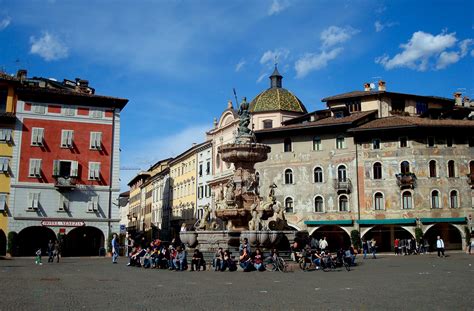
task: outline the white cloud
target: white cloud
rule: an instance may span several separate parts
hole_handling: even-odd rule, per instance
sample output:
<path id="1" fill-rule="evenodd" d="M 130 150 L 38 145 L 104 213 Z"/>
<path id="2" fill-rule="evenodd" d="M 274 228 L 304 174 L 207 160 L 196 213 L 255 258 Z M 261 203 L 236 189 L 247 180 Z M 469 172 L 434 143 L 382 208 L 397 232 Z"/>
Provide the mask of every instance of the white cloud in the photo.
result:
<path id="1" fill-rule="evenodd" d="M 286 0 L 273 0 L 270 7 L 268 11 L 268 15 L 274 15 L 279 13 L 284 10 L 290 6 L 290 1 Z"/>
<path id="2" fill-rule="evenodd" d="M 297 74 L 296 78 L 303 78 L 309 73 L 314 70 L 318 70 L 322 68 L 326 67 L 329 61 L 334 59 L 341 53 L 343 49 L 342 47 L 338 47 L 333 49 L 329 51 L 323 51 L 319 53 L 308 53 L 296 61 L 295 65 L 295 69 Z"/>
<path id="3" fill-rule="evenodd" d="M 456 43 L 457 39 L 454 33 L 442 33 L 436 36 L 422 31 L 414 32 L 408 43 L 399 45 L 404 50 L 392 58 L 386 55 L 376 58 L 375 62 L 384 66 L 388 70 L 399 67 L 405 67 L 422 71 L 429 69 L 430 58 L 436 58 L 440 57 L 442 52 L 451 47 Z M 443 66 L 454 60 L 454 56 L 444 54 L 440 64 Z"/>
<path id="4" fill-rule="evenodd" d="M 379 21 L 376 21 L 374 24 L 374 25 L 376 32 L 381 32 L 383 29 L 395 26 L 395 25 L 399 25 L 398 24 L 397 22 L 391 22 L 383 23 Z"/>
<path id="5" fill-rule="evenodd" d="M 191 147 L 193 143 L 201 143 L 205 141 L 205 132 L 212 128 L 212 124 L 198 124 L 185 128 L 178 132 L 173 133 L 167 136 L 162 136 L 151 139 L 143 140 L 134 144 L 128 148 L 123 147 L 121 163 L 121 166 L 126 167 L 139 167 L 143 170 L 147 169 L 157 161 L 171 157 L 175 157 L 186 150 Z M 121 190 L 124 191 L 127 189 L 127 183 L 134 177 L 137 172 L 131 171 L 121 171 Z"/>
<path id="6" fill-rule="evenodd" d="M 0 31 L 4 30 L 6 28 L 10 25 L 11 21 L 11 18 L 7 16 L 7 17 L 4 18 L 0 20 Z"/>
<path id="7" fill-rule="evenodd" d="M 269 73 L 265 73 L 261 74 L 257 79 L 256 82 L 259 83 L 264 79 L 264 78 L 269 76 Z"/>
<path id="8" fill-rule="evenodd" d="M 437 69 L 443 69 L 450 65 L 451 64 L 453 64 L 459 61 L 460 57 L 460 55 L 456 52 L 449 52 L 443 51 L 440 55 L 437 61 L 436 68 Z"/>
<path id="9" fill-rule="evenodd" d="M 470 47 L 474 42 L 474 40 L 472 39 L 465 39 L 459 43 L 460 51 L 460 56 L 462 57 L 466 56 Z"/>
<path id="10" fill-rule="evenodd" d="M 38 38 L 34 37 L 35 36 L 30 37 L 31 48 L 30 51 L 31 54 L 36 54 L 43 58 L 44 60 L 49 61 L 62 59 L 68 57 L 68 48 L 56 37 L 48 32 L 44 32 L 42 36 Z"/>
<path id="11" fill-rule="evenodd" d="M 236 66 L 235 68 L 235 72 L 239 72 L 243 67 L 246 63 L 246 61 L 242 59 Z"/>
<path id="12" fill-rule="evenodd" d="M 266 65 L 273 66 L 275 62 L 276 61 L 283 60 L 287 59 L 289 54 L 289 50 L 283 48 L 281 49 L 269 50 L 265 52 L 262 56 L 260 60 L 261 65 Z"/>
<path id="13" fill-rule="evenodd" d="M 341 44 L 347 41 L 354 35 L 360 32 L 360 31 L 349 26 L 343 28 L 336 26 L 331 26 L 321 32 L 320 38 L 322 42 L 324 48 L 328 48 L 338 44 Z"/>
<path id="14" fill-rule="evenodd" d="M 474 57 L 474 50 L 471 51 L 471 56 Z"/>

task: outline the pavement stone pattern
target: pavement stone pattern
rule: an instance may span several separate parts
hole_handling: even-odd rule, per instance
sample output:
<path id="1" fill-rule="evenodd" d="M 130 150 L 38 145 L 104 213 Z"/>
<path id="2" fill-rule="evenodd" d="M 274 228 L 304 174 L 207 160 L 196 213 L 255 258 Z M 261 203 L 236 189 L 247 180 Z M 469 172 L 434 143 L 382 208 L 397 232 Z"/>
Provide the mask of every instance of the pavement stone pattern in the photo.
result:
<path id="1" fill-rule="evenodd" d="M 474 310 L 474 255 L 457 253 L 441 259 L 434 255 L 402 256 L 381 256 L 376 259 L 357 259 L 359 265 L 349 272 L 342 270 L 329 272 L 317 271 L 305 272 L 298 270 L 286 273 L 276 272 L 216 272 L 212 271 L 190 272 L 179 272 L 131 267 L 126 266 L 126 258 L 121 257 L 118 264 L 112 264 L 110 258 L 63 258 L 60 263 L 49 263 L 43 256 L 43 265 L 34 265 L 34 258 L 15 258 L 11 260 L 0 260 L 0 310 L 181 310 L 243 310 L 247 309 L 272 310 L 467 310 Z"/>

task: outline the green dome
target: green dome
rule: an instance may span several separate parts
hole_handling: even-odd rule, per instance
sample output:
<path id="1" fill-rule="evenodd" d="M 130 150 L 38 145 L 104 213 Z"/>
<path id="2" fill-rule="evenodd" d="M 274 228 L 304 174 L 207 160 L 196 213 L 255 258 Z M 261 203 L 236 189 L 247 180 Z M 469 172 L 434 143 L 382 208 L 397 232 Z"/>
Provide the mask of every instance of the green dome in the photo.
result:
<path id="1" fill-rule="evenodd" d="M 306 109 L 302 102 L 294 95 L 286 89 L 279 87 L 273 87 L 264 91 L 258 95 L 251 101 L 250 106 L 250 112 L 254 113 L 256 112 L 279 111 L 287 111 L 292 112 L 307 113 Z"/>

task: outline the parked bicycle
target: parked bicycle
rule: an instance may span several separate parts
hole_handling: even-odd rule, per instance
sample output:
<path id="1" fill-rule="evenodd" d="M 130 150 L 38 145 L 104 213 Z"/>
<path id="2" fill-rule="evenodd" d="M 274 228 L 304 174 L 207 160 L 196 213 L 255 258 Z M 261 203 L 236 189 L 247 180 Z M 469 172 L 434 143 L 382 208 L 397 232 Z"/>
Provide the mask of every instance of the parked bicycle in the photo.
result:
<path id="1" fill-rule="evenodd" d="M 287 264 L 284 259 L 277 254 L 274 254 L 266 259 L 265 262 L 265 267 L 267 271 L 274 271 L 287 272 Z"/>

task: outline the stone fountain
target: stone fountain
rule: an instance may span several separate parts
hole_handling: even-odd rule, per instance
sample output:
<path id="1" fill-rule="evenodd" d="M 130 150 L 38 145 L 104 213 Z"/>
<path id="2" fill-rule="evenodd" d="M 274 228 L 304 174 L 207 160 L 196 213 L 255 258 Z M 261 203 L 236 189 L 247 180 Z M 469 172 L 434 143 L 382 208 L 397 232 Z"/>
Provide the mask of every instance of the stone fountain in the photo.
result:
<path id="1" fill-rule="evenodd" d="M 221 192 L 217 194 L 214 208 L 206 207 L 202 219 L 195 227 L 196 231 L 180 232 L 181 241 L 191 247 L 198 245 L 200 251 L 211 251 L 221 247 L 226 248 L 230 245 L 237 245 L 242 237 L 247 237 L 251 244 L 266 247 L 272 246 L 284 230 L 288 228 L 282 205 L 275 197 L 275 184 L 270 185 L 266 198 L 260 197 L 259 177 L 254 168 L 255 163 L 266 161 L 267 156 L 271 149 L 268 145 L 256 143 L 255 135 L 249 128 L 250 120 L 249 105 L 244 98 L 238 110 L 239 120 L 239 125 L 234 143 L 226 144 L 219 147 L 218 151 L 223 161 L 234 164 L 234 173 L 226 185 L 225 193 Z"/>

